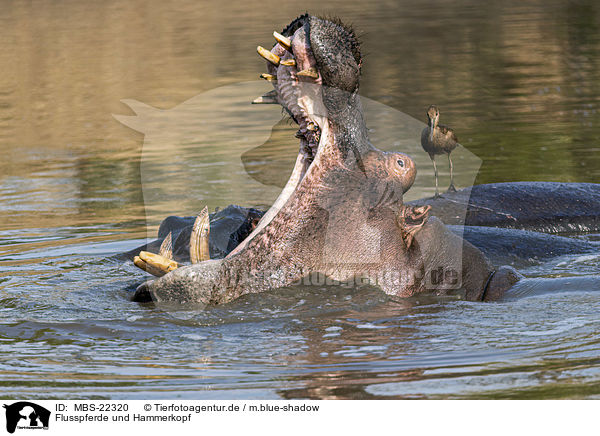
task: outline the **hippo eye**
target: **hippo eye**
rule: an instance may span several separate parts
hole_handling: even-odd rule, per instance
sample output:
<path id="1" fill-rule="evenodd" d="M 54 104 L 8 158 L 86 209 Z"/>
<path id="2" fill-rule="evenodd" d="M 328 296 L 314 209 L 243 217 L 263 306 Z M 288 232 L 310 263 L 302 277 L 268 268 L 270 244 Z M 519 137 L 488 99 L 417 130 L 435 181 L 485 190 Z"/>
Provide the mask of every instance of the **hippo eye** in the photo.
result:
<path id="1" fill-rule="evenodd" d="M 402 159 L 398 159 L 397 162 L 398 166 L 402 168 L 406 165 L 405 164 L 403 160 Z"/>

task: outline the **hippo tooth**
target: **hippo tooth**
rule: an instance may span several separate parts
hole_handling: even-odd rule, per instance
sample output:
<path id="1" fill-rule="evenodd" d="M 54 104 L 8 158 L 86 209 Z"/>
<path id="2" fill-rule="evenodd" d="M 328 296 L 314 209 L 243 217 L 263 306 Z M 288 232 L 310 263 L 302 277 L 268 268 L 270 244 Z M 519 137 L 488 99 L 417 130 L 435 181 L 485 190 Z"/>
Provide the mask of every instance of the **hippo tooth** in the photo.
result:
<path id="1" fill-rule="evenodd" d="M 165 238 L 162 243 L 159 250 L 159 254 L 164 257 L 168 259 L 173 259 L 172 246 L 172 234 L 170 231 L 169 234 Z"/>
<path id="2" fill-rule="evenodd" d="M 308 77 L 316 79 L 320 76 L 319 75 L 317 71 L 314 67 L 313 67 L 297 72 L 296 74 L 297 76 L 301 76 Z"/>
<path id="3" fill-rule="evenodd" d="M 270 82 L 277 81 L 277 77 L 271 74 L 264 73 L 260 75 L 260 79 L 261 78 Z"/>
<path id="4" fill-rule="evenodd" d="M 280 58 L 263 47 L 261 46 L 257 46 L 257 50 L 258 54 L 273 64 L 273 65 L 278 66 L 280 62 Z"/>
<path id="5" fill-rule="evenodd" d="M 151 264 L 147 263 L 138 256 L 134 256 L 134 264 L 139 268 L 157 277 L 160 277 L 166 274 L 167 272 L 160 269 Z"/>
<path id="6" fill-rule="evenodd" d="M 161 271 L 165 274 L 174 270 L 178 268 L 179 264 L 173 260 L 165 257 L 161 255 L 144 251 L 139 252 L 139 258 L 147 264 Z"/>
<path id="7" fill-rule="evenodd" d="M 192 264 L 198 263 L 210 259 L 209 246 L 210 223 L 208 209 L 206 206 L 197 217 L 194 223 L 190 239 L 190 246 L 189 251 Z"/>
<path id="8" fill-rule="evenodd" d="M 252 104 L 279 104 L 279 103 L 276 92 L 277 91 L 273 90 L 253 100 Z"/>
<path id="9" fill-rule="evenodd" d="M 252 101 L 252 104 L 278 104 L 277 100 L 266 98 L 263 96 L 260 97 L 258 97 Z"/>
<path id="10" fill-rule="evenodd" d="M 295 66 L 296 64 L 296 63 L 295 59 L 290 59 L 286 60 L 280 61 L 280 64 L 286 66 Z"/>
<path id="11" fill-rule="evenodd" d="M 274 37 L 277 42 L 286 49 L 286 50 L 291 51 L 291 39 L 284 36 L 275 31 L 274 30 L 273 35 Z"/>

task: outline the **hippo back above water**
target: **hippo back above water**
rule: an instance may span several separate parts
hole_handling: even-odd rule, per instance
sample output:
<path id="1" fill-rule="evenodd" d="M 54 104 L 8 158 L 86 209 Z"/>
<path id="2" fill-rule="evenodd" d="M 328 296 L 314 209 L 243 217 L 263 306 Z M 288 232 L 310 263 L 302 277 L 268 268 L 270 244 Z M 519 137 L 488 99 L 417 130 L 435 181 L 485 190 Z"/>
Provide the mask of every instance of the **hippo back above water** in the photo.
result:
<path id="1" fill-rule="evenodd" d="M 600 184 L 584 183 L 532 182 L 513 182 L 478 185 L 452 193 L 446 193 L 441 198 L 419 200 L 409 203 L 415 205 L 432 205 L 432 215 L 438 216 L 445 224 L 453 225 L 486 226 L 519 229 L 550 233 L 577 232 L 600 232 Z"/>

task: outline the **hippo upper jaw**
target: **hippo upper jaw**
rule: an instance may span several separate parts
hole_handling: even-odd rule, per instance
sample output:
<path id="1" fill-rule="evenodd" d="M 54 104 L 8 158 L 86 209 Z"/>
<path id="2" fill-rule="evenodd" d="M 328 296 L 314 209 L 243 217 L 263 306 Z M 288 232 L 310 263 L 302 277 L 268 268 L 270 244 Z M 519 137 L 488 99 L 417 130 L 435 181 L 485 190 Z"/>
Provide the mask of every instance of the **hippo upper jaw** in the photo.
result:
<path id="1" fill-rule="evenodd" d="M 338 166 L 361 165 L 364 155 L 375 148 L 369 142 L 358 93 L 358 82 L 360 55 L 354 34 L 341 25 L 304 14 L 294 21 L 281 32 L 289 41 L 283 44 L 278 41 L 269 52 L 277 58 L 277 66 L 272 59 L 267 62 L 267 70 L 272 80 L 277 100 L 299 127 L 296 136 L 299 140 L 299 151 L 293 171 L 286 185 L 274 203 L 261 220 L 255 230 L 230 253 L 229 257 L 236 255 L 246 248 L 249 242 L 263 231 L 280 211 L 286 208 L 290 199 L 302 184 L 312 186 L 317 185 L 320 171 L 312 169 Z M 329 46 L 332 35 L 337 43 L 347 38 L 347 60 L 342 69 L 339 63 L 340 53 Z M 354 153 L 348 163 L 349 152 Z M 351 49 L 355 50 L 357 60 Z"/>

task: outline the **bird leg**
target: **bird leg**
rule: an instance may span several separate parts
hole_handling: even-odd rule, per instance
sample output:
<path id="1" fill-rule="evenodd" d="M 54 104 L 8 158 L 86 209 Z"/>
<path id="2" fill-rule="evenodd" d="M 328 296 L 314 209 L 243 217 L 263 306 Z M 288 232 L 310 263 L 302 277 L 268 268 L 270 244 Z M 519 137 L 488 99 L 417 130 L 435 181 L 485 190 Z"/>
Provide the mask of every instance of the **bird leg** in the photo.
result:
<path id="1" fill-rule="evenodd" d="M 456 189 L 453 182 L 453 165 L 451 160 L 450 153 L 448 153 L 448 157 L 450 173 L 450 184 L 447 192 L 456 192 Z"/>
<path id="2" fill-rule="evenodd" d="M 437 198 L 441 195 L 439 195 L 438 184 L 438 172 L 435 160 L 435 155 L 430 155 L 430 157 L 433 163 L 434 168 L 435 180 L 435 197 L 433 198 Z"/>

